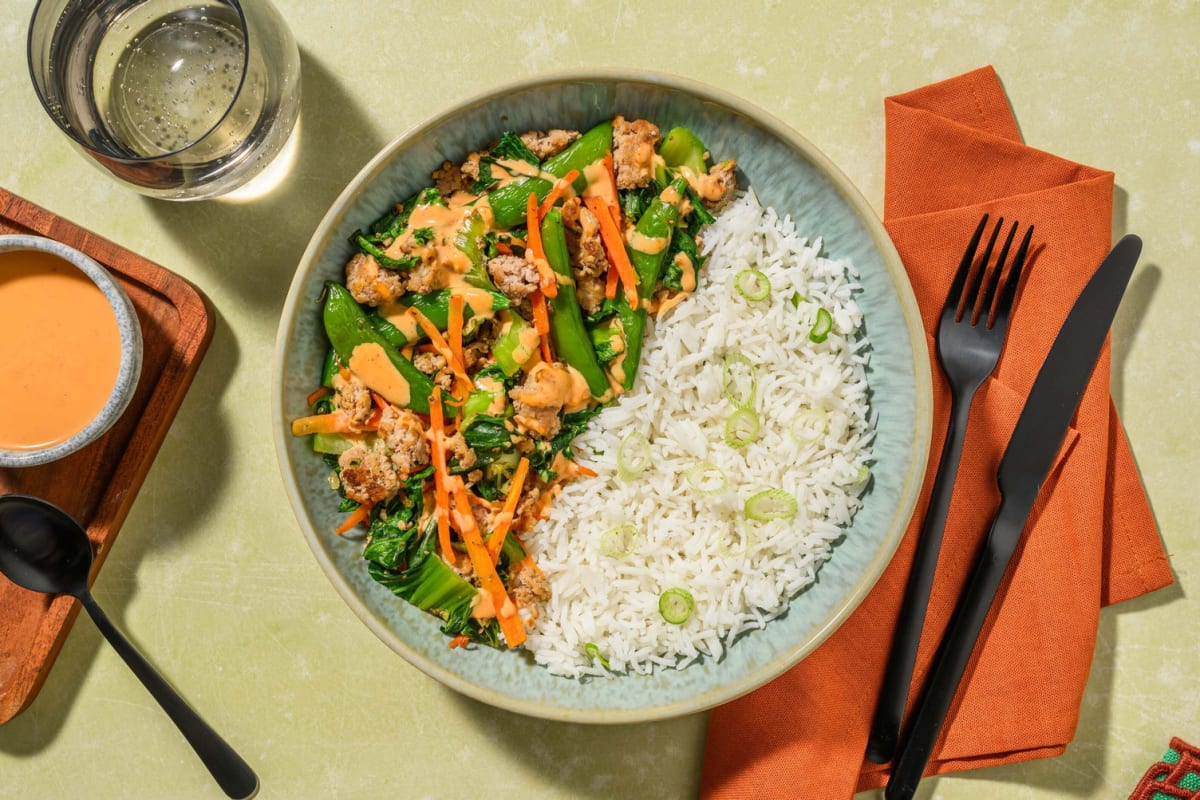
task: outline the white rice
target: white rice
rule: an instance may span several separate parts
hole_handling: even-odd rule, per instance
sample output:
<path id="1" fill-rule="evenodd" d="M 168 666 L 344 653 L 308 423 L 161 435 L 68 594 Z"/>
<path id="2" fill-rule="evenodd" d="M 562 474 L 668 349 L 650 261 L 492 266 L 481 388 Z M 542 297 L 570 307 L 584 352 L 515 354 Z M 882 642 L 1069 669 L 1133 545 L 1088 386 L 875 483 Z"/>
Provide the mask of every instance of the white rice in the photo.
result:
<path id="1" fill-rule="evenodd" d="M 716 659 L 739 632 L 762 627 L 785 610 L 790 599 L 810 583 L 857 510 L 875 424 L 867 402 L 867 351 L 852 264 L 822 258 L 820 239 L 803 239 L 789 218 L 781 219 L 749 192 L 728 207 L 705 233 L 707 260 L 694 294 L 667 314 L 646 341 L 636 389 L 599 415 L 575 444 L 576 457 L 599 474 L 568 484 L 526 542 L 553 590 L 525 644 L 537 661 L 555 674 L 577 677 L 627 671 L 646 674 L 656 667 L 681 668 L 704 655 Z M 739 450 L 725 443 L 725 423 L 736 408 L 723 392 L 723 364 L 728 353 L 740 353 L 757 367 L 757 396 L 753 405 L 762 423 L 760 438 Z M 794 519 L 759 522 L 746 519 L 743 506 L 750 496 L 773 487 L 795 496 L 800 507 Z M 617 458 L 620 443 L 635 430 L 649 441 L 650 466 L 627 482 L 618 475 Z M 695 611 L 683 625 L 668 624 L 658 610 L 660 594 L 676 586 L 694 596 Z M 751 303 L 733 289 L 734 275 L 747 268 L 762 270 L 771 282 L 769 299 Z M 686 474 L 702 461 L 718 466 L 728 479 L 727 489 L 709 494 L 694 489 Z M 824 409 L 827 428 L 818 441 L 802 444 L 791 427 L 812 408 Z M 601 550 L 604 532 L 629 524 L 638 530 L 631 553 L 615 557 Z M 819 307 L 832 313 L 833 330 L 821 345 L 808 340 Z M 584 651 L 589 643 L 608 662 L 609 671 Z"/>

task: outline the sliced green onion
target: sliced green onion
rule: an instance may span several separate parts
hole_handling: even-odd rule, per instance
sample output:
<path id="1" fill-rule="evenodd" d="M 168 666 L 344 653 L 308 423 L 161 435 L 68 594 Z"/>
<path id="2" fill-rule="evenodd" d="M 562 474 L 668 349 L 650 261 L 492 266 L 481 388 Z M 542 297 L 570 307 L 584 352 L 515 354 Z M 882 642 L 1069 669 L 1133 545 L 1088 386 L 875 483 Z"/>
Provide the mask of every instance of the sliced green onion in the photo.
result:
<path id="1" fill-rule="evenodd" d="M 828 430 L 828 416 L 826 411 L 819 407 L 801 410 L 792 421 L 790 428 L 790 432 L 794 441 L 801 446 L 806 446 L 821 440 L 826 434 Z"/>
<path id="2" fill-rule="evenodd" d="M 737 273 L 734 278 L 734 286 L 737 292 L 749 301 L 760 301 L 770 297 L 771 287 L 769 279 L 762 271 L 755 269 L 746 269 Z"/>
<path id="3" fill-rule="evenodd" d="M 817 312 L 816 319 L 809 335 L 809 340 L 815 343 L 823 343 L 827 338 L 832 329 L 832 317 L 829 311 L 824 308 L 819 308 Z"/>
<path id="4" fill-rule="evenodd" d="M 739 352 L 729 352 L 723 357 L 722 376 L 722 385 L 725 396 L 738 408 L 752 408 L 756 399 L 757 387 L 757 373 L 755 365 L 744 355 Z"/>
<path id="5" fill-rule="evenodd" d="M 590 642 L 586 642 L 584 647 L 584 651 L 588 658 L 598 662 L 602 666 L 606 669 L 610 668 L 609 662 L 601 655 L 599 647 L 595 644 Z"/>
<path id="6" fill-rule="evenodd" d="M 632 553 L 636 546 L 637 540 L 640 536 L 640 531 L 635 525 L 627 523 L 604 532 L 600 539 L 600 550 L 606 555 L 613 558 L 622 558 Z"/>
<path id="7" fill-rule="evenodd" d="M 798 291 L 793 293 L 789 299 L 791 304 L 794 308 L 798 309 L 801 303 L 804 299 L 802 295 Z"/>
<path id="8" fill-rule="evenodd" d="M 628 481 L 639 476 L 651 463 L 650 445 L 645 436 L 637 431 L 632 431 L 624 439 L 618 449 L 617 460 L 618 474 L 621 479 Z"/>
<path id="9" fill-rule="evenodd" d="M 660 595 L 659 604 L 659 611 L 665 621 L 671 624 L 681 625 L 689 619 L 694 609 L 694 599 L 691 593 L 684 589 L 678 588 L 673 588 L 665 591 Z"/>
<path id="10" fill-rule="evenodd" d="M 717 465 L 704 461 L 693 466 L 686 471 L 685 478 L 691 487 L 702 494 L 714 494 L 724 491 L 728 485 L 728 479 L 725 473 Z"/>
<path id="11" fill-rule="evenodd" d="M 798 502 L 793 495 L 780 489 L 768 489 L 755 494 L 746 501 L 744 510 L 747 517 L 757 521 L 766 521 L 790 519 L 798 513 Z"/>
<path id="12" fill-rule="evenodd" d="M 724 438 L 727 444 L 735 449 L 739 449 L 746 446 L 758 438 L 761 425 L 759 415 L 750 409 L 737 409 L 728 419 L 725 426 Z"/>

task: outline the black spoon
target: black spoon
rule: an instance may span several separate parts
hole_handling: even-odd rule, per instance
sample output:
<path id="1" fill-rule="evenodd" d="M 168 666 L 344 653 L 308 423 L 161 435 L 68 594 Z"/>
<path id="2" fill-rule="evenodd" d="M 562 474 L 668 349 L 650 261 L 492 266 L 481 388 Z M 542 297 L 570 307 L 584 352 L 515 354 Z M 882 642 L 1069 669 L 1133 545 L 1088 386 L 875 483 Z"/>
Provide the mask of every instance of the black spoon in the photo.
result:
<path id="1" fill-rule="evenodd" d="M 0 571 L 19 586 L 41 593 L 72 595 L 80 601 L 99 629 L 174 722 L 228 797 L 239 799 L 250 797 L 258 787 L 257 776 L 241 757 L 191 709 L 107 618 L 90 593 L 87 580 L 94 555 L 86 532 L 72 517 L 53 504 L 26 495 L 0 495 Z"/>

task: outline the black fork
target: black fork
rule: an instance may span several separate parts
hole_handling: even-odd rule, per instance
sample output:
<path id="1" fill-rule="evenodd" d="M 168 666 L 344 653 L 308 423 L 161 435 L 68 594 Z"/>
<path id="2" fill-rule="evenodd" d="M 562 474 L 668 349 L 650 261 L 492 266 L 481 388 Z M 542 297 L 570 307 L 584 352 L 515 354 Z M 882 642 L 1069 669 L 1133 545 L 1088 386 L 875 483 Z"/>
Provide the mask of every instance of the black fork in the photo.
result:
<path id="1" fill-rule="evenodd" d="M 1033 229 L 1028 227 L 1006 274 L 1006 261 L 1020 223 L 1013 222 L 989 276 L 989 262 L 1005 221 L 999 217 L 975 270 L 975 257 L 989 218 L 985 213 L 975 231 L 955 275 L 940 317 L 937 335 L 937 356 L 952 390 L 952 408 L 947 434 L 924 523 L 920 532 L 865 755 L 872 763 L 887 763 L 895 753 L 953 491 L 974 394 L 996 367 L 1003 345 L 1021 274 L 1025 263 Z"/>

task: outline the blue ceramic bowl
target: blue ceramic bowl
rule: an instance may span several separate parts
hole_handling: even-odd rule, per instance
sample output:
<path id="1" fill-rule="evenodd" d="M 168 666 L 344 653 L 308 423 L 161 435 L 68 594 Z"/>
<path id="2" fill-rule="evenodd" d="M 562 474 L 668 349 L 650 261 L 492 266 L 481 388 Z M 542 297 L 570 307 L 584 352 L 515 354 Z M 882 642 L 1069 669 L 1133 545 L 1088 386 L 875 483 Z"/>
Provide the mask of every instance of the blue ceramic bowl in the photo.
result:
<path id="1" fill-rule="evenodd" d="M 278 333 L 273 411 L 277 451 L 291 503 L 310 548 L 340 594 L 371 630 L 414 665 L 446 685 L 489 704 L 525 714 L 575 722 L 612 723 L 659 719 L 695 712 L 726 702 L 771 680 L 809 654 L 845 620 L 868 593 L 890 559 L 911 517 L 926 465 L 931 421 L 930 371 L 924 335 L 910 285 L 889 238 L 870 207 L 842 173 L 808 141 L 771 116 L 730 95 L 687 80 L 642 72 L 615 71 L 559 74 L 509 84 L 455 105 L 402 135 L 377 155 L 337 199 L 316 230 L 291 285 Z M 681 124 L 693 129 L 713 152 L 735 157 L 762 202 L 792 216 L 802 230 L 819 231 L 831 256 L 852 259 L 861 272 L 862 294 L 858 297 L 873 346 L 869 372 L 873 405 L 879 415 L 872 483 L 862 510 L 813 585 L 794 601 L 788 613 L 763 629 L 741 637 L 720 660 L 706 659 L 679 670 L 659 670 L 650 676 L 620 675 L 605 679 L 577 680 L 553 676 L 524 654 L 481 648 L 450 650 L 435 621 L 370 580 L 360 555 L 362 546 L 332 533 L 340 519 L 324 465 L 304 439 L 290 437 L 289 421 L 307 413 L 305 398 L 318 383 L 326 345 L 316 301 L 326 280 L 339 278 L 352 251 L 346 239 L 400 199 L 429 184 L 429 174 L 446 159 L 456 163 L 506 130 L 586 127 L 616 114 L 653 120 L 664 129 Z"/>

